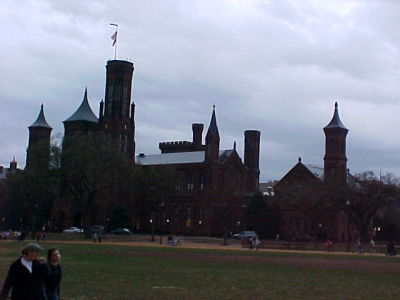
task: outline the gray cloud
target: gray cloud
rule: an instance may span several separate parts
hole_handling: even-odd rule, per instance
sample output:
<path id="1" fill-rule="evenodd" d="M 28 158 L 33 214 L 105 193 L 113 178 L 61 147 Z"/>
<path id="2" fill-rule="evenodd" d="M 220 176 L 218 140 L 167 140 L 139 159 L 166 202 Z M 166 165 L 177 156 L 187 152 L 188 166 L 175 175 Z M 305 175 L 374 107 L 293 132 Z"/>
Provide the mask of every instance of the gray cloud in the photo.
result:
<path id="1" fill-rule="evenodd" d="M 134 84 L 132 97 L 137 105 L 136 124 L 137 152 L 157 153 L 159 141 L 191 139 L 191 122 L 204 122 L 208 127 L 212 106 L 216 103 L 222 148 L 230 148 L 236 139 L 240 153 L 243 148 L 243 130 L 258 129 L 262 131 L 261 176 L 263 180 L 279 178 L 296 163 L 299 155 L 305 163 L 323 164 L 324 138 L 322 129 L 332 117 L 334 100 L 338 100 L 342 120 L 349 129 L 348 144 L 349 167 L 354 172 L 383 169 L 400 175 L 399 143 L 397 138 L 400 122 L 399 118 L 400 40 L 398 33 L 400 10 L 400 2 L 387 0 L 347 1 L 231 0 L 155 1 L 18 1 L 4 0 L 0 14 L 3 21 L 0 66 L 2 71 L 0 83 L 2 109 L 0 113 L 1 139 L 0 164 L 6 165 L 15 154 L 20 165 L 24 166 L 28 127 L 35 119 L 43 101 L 48 122 L 54 127 L 54 133 L 63 132 L 62 123 L 80 104 L 85 86 L 88 86 L 90 104 L 97 114 L 99 101 L 104 97 L 105 63 L 114 56 L 110 38 L 113 31 L 110 22 L 119 23 L 119 58 L 135 62 Z"/>

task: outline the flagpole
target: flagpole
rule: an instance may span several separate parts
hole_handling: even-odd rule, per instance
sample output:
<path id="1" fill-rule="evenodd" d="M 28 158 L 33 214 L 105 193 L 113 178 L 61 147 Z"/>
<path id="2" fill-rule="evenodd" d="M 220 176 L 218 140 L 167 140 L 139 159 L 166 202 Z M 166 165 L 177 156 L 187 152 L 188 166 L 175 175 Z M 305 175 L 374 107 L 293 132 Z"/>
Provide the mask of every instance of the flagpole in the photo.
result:
<path id="1" fill-rule="evenodd" d="M 114 60 L 116 60 L 117 51 L 118 39 L 118 24 L 111 23 L 110 25 L 113 26 L 117 27 L 116 28 L 116 36 L 114 54 Z"/>

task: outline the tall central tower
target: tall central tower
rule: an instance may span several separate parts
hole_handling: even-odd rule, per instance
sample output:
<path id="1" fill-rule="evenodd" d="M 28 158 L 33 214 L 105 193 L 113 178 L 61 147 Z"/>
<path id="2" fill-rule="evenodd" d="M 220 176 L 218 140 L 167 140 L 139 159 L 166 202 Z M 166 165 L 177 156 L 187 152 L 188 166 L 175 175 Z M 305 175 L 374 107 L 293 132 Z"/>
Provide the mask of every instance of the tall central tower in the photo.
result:
<path id="1" fill-rule="evenodd" d="M 134 159 L 135 151 L 135 126 L 134 119 L 135 107 L 134 103 L 131 103 L 131 97 L 132 77 L 134 69 L 133 63 L 121 60 L 112 60 L 107 62 L 106 71 L 105 104 L 102 100 L 100 104 L 100 124 L 105 132 L 110 135 L 114 140 L 118 142 L 120 151 L 127 153 L 130 158 Z"/>
<path id="2" fill-rule="evenodd" d="M 332 181 L 342 183 L 346 183 L 347 171 L 346 143 L 346 138 L 348 130 L 343 124 L 340 119 L 338 109 L 338 105 L 339 104 L 335 103 L 335 108 L 333 117 L 329 124 L 323 128 L 325 133 L 326 141 L 325 146 L 324 169 L 324 181 Z"/>

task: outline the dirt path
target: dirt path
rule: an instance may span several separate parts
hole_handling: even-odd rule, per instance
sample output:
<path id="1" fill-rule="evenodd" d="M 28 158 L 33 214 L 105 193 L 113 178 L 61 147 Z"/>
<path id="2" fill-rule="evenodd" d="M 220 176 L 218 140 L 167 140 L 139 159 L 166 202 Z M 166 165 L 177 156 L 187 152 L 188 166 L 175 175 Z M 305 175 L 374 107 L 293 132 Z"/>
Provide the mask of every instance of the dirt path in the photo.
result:
<path id="1" fill-rule="evenodd" d="M 157 251 L 151 252 L 138 250 L 138 251 L 129 252 L 129 255 L 135 255 L 143 257 L 152 257 L 175 258 L 193 260 L 217 262 L 235 262 L 252 263 L 281 266 L 290 266 L 302 268 L 307 268 L 328 270 L 361 271 L 377 274 L 392 273 L 400 273 L 400 262 L 397 257 L 393 257 L 394 260 L 373 260 L 368 257 L 383 257 L 383 254 L 366 254 L 360 255 L 350 252 L 336 252 L 297 250 L 264 249 L 256 250 L 251 250 L 243 248 L 236 244 L 227 245 L 227 246 L 213 244 L 186 242 L 183 240 L 181 248 L 188 249 L 222 250 L 227 252 L 223 255 L 208 253 L 200 253 L 182 252 L 178 253 L 174 252 Z M 111 242 L 105 241 L 101 245 L 114 245 L 138 247 L 153 247 L 162 249 L 171 247 L 164 244 L 161 245 L 157 242 Z M 253 255 L 257 252 L 262 253 L 288 253 L 311 254 L 308 256 L 273 256 Z M 92 245 L 93 243 L 89 241 L 47 241 L 44 243 L 88 244 Z M 244 254 L 237 255 L 232 251 L 240 251 Z M 320 257 L 318 254 L 326 255 L 328 257 Z M 330 259 L 328 255 L 337 256 Z M 357 255 L 360 259 L 354 259 Z M 337 257 L 338 255 L 343 257 Z"/>
<path id="2" fill-rule="evenodd" d="M 330 252 L 319 250 L 296 250 L 274 249 L 265 249 L 253 250 L 246 248 L 244 248 L 237 244 L 222 245 L 214 244 L 203 243 L 187 242 L 183 240 L 182 245 L 177 247 L 192 249 L 222 250 L 231 251 L 258 252 L 285 253 L 315 254 L 332 255 L 358 256 L 365 257 L 383 257 L 386 255 L 382 253 L 365 253 L 361 255 L 354 252 L 336 251 L 330 251 Z M 147 241 L 127 242 L 111 241 L 105 241 L 101 244 L 108 245 L 116 245 L 138 247 L 151 247 L 170 248 L 165 243 L 160 245 L 158 241 L 153 242 Z M 94 244 L 90 241 L 68 241 L 48 240 L 44 243 L 56 243 L 79 244 Z M 399 259 L 400 256 L 395 256 L 394 259 Z"/>

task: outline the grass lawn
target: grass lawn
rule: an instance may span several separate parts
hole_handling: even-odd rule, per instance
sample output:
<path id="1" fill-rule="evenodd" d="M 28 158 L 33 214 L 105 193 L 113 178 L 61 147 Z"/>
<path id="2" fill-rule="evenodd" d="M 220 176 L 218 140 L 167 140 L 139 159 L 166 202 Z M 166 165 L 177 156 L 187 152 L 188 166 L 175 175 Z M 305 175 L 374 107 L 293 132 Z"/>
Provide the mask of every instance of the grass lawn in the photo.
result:
<path id="1" fill-rule="evenodd" d="M 56 244 L 49 242 L 43 244 L 45 248 L 55 247 L 60 248 L 65 276 L 62 283 L 62 299 L 120 299 L 262 299 L 400 299 L 400 260 L 396 258 L 329 255 L 292 254 L 248 251 L 200 250 L 171 247 L 170 248 L 89 244 Z M 0 281 L 4 281 L 9 265 L 17 256 L 22 244 L 0 241 Z"/>

